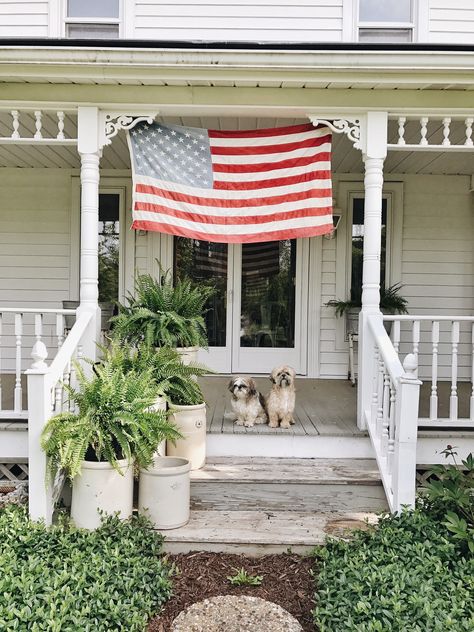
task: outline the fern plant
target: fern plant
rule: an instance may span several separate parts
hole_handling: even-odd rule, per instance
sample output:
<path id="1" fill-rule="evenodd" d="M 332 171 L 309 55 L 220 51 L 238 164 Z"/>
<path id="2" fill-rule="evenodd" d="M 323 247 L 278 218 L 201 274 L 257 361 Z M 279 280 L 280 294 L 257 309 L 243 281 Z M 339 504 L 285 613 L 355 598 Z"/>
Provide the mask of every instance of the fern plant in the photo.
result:
<path id="1" fill-rule="evenodd" d="M 164 397 L 170 404 L 185 405 L 196 405 L 204 402 L 203 393 L 196 378 L 212 372 L 206 366 L 196 363 L 184 365 L 179 355 L 175 349 L 167 347 L 161 347 L 157 349 L 141 344 L 136 349 L 126 345 L 118 346 L 114 344 L 112 353 L 105 348 L 101 348 L 106 361 L 122 368 L 124 372 L 133 371 L 137 373 L 148 373 L 156 385 L 156 396 Z"/>
<path id="2" fill-rule="evenodd" d="M 144 343 L 148 346 L 160 347 L 167 346 L 193 347 L 198 346 L 206 348 L 208 343 L 206 326 L 204 318 L 206 301 L 216 292 L 213 287 L 202 284 L 194 284 L 188 279 L 178 279 L 173 286 L 169 271 L 159 281 L 148 274 L 138 275 L 135 284 L 135 296 L 128 295 L 128 305 L 119 304 L 119 314 L 112 319 L 114 338 L 134 344 Z"/>
<path id="3" fill-rule="evenodd" d="M 79 386 L 77 390 L 65 384 L 69 397 L 69 402 L 77 412 L 63 412 L 48 420 L 42 435 L 42 446 L 48 458 L 48 472 L 53 476 L 62 468 L 71 480 L 79 474 L 82 460 L 107 461 L 120 473 L 118 459 L 134 460 L 139 467 L 145 468 L 151 464 L 158 445 L 163 439 L 176 440 L 181 436 L 175 426 L 168 421 L 164 412 L 151 410 L 157 395 L 157 387 L 152 375 L 152 369 L 138 371 L 134 370 L 125 371 L 123 366 L 114 357 L 113 349 L 101 364 L 94 365 L 92 374 L 87 376 L 82 366 L 76 363 L 76 369 Z"/>

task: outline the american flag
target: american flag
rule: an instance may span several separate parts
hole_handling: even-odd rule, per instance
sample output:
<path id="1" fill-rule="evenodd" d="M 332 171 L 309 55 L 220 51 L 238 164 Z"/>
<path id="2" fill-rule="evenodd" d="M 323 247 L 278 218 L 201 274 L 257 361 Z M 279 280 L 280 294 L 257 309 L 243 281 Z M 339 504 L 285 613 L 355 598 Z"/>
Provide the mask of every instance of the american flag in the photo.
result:
<path id="1" fill-rule="evenodd" d="M 327 127 L 304 124 L 278 128 L 243 131 L 218 131 L 171 125 L 140 123 L 129 134 L 133 179 L 133 228 L 160 232 L 202 240 L 226 243 L 246 243 L 272 241 L 314 236 L 332 232 L 331 133 Z"/>

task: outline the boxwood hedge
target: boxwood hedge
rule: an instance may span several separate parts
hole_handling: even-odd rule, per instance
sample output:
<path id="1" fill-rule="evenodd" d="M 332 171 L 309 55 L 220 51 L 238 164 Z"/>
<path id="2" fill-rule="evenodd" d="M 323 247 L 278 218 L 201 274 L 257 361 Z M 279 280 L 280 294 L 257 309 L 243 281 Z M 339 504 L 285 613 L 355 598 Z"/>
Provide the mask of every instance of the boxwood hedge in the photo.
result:
<path id="1" fill-rule="evenodd" d="M 121 522 L 115 517 L 106 519 L 101 528 L 94 532 L 75 529 L 65 521 L 47 530 L 43 524 L 29 522 L 25 508 L 10 505 L 0 511 L 0 631 L 5 632 L 15 631 L 82 632 L 143 631 L 150 616 L 158 612 L 171 591 L 170 568 L 161 555 L 162 537 L 151 529 L 144 520 L 136 518 L 128 522 Z"/>
<path id="2" fill-rule="evenodd" d="M 374 530 L 357 533 L 351 542 L 332 541 L 318 553 L 316 607 L 314 611 L 314 620 L 319 632 L 466 632 L 474 632 L 474 557 L 453 538 L 441 523 L 421 510 L 403 513 L 400 517 L 384 517 Z"/>

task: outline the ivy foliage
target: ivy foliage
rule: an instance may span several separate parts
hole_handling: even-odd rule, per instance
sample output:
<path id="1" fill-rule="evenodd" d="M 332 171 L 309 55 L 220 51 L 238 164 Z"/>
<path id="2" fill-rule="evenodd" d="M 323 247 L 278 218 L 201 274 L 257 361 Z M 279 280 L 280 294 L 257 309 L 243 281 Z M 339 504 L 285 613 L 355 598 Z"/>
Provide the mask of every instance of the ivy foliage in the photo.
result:
<path id="1" fill-rule="evenodd" d="M 151 375 L 152 369 L 137 371 L 133 370 L 127 371 L 114 358 L 114 353 L 121 353 L 117 346 L 108 355 L 102 363 L 94 365 L 91 375 L 87 375 L 79 362 L 75 365 L 79 386 L 78 390 L 65 384 L 71 406 L 76 412 L 63 412 L 51 418 L 47 423 L 42 434 L 42 446 L 48 458 L 49 471 L 53 476 L 59 469 L 64 469 L 68 477 L 72 479 L 80 473 L 81 463 L 86 457 L 90 460 L 107 461 L 121 474 L 118 459 L 134 460 L 141 469 L 151 465 L 157 445 L 164 439 L 175 440 L 181 436 L 175 426 L 167 420 L 165 412 L 151 409 L 156 400 L 158 388 Z"/>
<path id="2" fill-rule="evenodd" d="M 10 505 L 0 511 L 0 629 L 5 632 L 143 632 L 150 617 L 158 612 L 171 593 L 171 569 L 161 555 L 162 536 L 153 531 L 143 518 L 135 518 L 123 523 L 116 517 L 108 517 L 97 531 L 77 530 L 64 521 L 48 529 L 42 524 L 28 521 L 25 508 Z"/>
<path id="3" fill-rule="evenodd" d="M 215 288 L 208 285 L 192 283 L 189 279 L 177 279 L 174 285 L 168 272 L 158 280 L 148 274 L 137 275 L 135 286 L 135 295 L 128 295 L 128 305 L 119 304 L 119 314 L 112 319 L 113 333 L 116 338 L 134 344 L 144 343 L 148 346 L 159 347 L 169 346 L 174 347 L 178 346 L 187 347 L 198 346 L 206 348 L 208 343 L 206 326 L 204 318 L 206 301 L 215 293 Z"/>
<path id="4" fill-rule="evenodd" d="M 314 620 L 319 632 L 472 632 L 474 628 L 474 556 L 464 555 L 458 541 L 453 538 L 446 527 L 426 512 L 419 509 L 399 516 L 384 517 L 375 529 L 356 533 L 351 542 L 331 541 L 317 553 L 319 572 Z"/>

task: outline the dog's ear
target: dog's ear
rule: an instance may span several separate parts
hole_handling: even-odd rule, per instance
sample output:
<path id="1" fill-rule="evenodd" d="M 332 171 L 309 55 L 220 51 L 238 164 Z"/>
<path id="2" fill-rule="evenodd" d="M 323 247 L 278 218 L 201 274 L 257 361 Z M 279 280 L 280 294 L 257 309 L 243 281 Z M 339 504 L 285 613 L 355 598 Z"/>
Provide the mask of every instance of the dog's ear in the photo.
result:
<path id="1" fill-rule="evenodd" d="M 233 389 L 235 381 L 233 377 L 229 382 L 228 386 L 228 390 L 231 392 L 233 392 Z"/>
<path id="2" fill-rule="evenodd" d="M 270 374 L 269 379 L 270 380 L 272 384 L 276 384 L 276 382 L 272 374 L 271 376 Z"/>
<path id="3" fill-rule="evenodd" d="M 255 381 L 251 378 L 247 380 L 248 388 L 248 395 L 251 397 L 253 397 L 257 395 L 257 390 Z"/>

